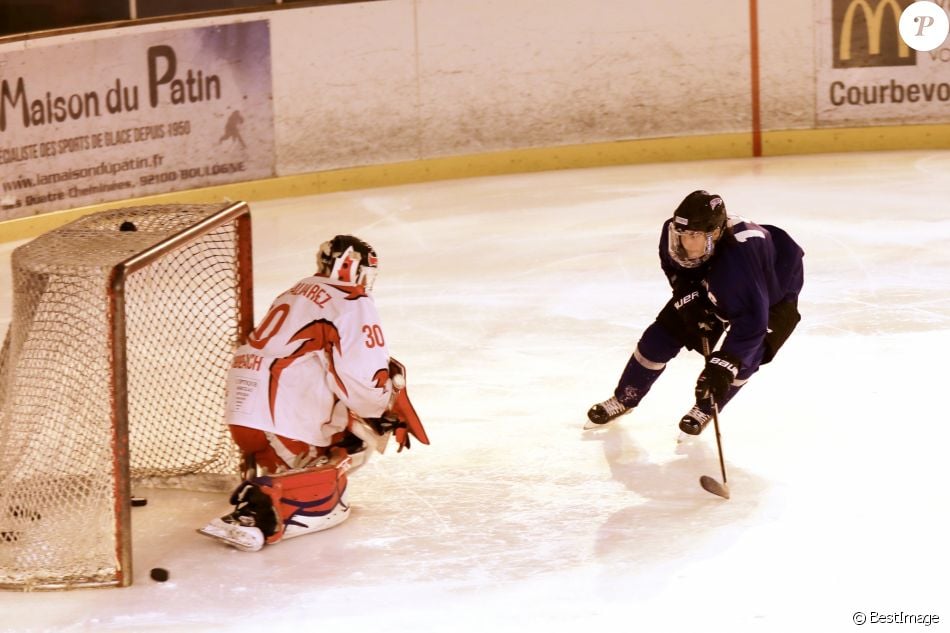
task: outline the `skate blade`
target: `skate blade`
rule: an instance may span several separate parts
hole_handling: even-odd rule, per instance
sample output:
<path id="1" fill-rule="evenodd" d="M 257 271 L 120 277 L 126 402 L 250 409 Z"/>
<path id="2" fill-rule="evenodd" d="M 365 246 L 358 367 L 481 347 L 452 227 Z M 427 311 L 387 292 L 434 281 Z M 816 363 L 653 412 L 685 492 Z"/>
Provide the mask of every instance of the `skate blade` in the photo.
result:
<path id="1" fill-rule="evenodd" d="M 236 526 L 232 526 L 221 521 L 217 520 L 196 531 L 200 534 L 204 535 L 224 543 L 242 551 L 258 551 L 264 546 L 264 538 L 262 533 L 257 529 L 257 536 L 247 530 L 243 530 Z"/>
<path id="2" fill-rule="evenodd" d="M 726 499 L 730 499 L 730 492 L 727 485 L 725 483 L 721 483 L 710 477 L 703 475 L 700 479 L 701 486 L 708 492 Z"/>
<path id="3" fill-rule="evenodd" d="M 583 429 L 584 430 L 604 429 L 612 426 L 613 422 L 617 419 L 602 423 L 596 423 L 589 420 L 584 424 Z"/>

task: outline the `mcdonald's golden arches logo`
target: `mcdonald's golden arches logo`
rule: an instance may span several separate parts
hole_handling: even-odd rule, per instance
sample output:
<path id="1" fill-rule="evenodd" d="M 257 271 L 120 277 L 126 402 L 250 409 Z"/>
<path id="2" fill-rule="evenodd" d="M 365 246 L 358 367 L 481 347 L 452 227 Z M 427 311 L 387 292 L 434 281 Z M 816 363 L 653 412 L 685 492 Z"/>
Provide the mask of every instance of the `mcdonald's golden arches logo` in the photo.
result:
<path id="1" fill-rule="evenodd" d="M 914 0 L 832 0 L 833 64 L 834 68 L 843 68 L 916 65 L 916 52 L 908 47 L 901 37 L 899 29 L 899 21 L 903 10 L 911 4 Z"/>

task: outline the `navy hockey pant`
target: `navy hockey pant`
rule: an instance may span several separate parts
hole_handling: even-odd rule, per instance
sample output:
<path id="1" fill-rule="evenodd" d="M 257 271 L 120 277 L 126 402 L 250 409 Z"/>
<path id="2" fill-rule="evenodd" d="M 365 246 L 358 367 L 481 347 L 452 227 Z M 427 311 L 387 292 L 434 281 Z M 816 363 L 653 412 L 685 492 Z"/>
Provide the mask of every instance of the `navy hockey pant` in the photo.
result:
<path id="1" fill-rule="evenodd" d="M 643 333 L 621 376 L 614 394 L 621 403 L 628 407 L 636 406 L 647 393 L 670 361 L 685 347 L 692 348 L 697 335 L 670 317 L 675 317 L 669 303 L 653 323 Z M 770 308 L 769 330 L 763 343 L 763 356 L 761 364 L 769 363 L 791 334 L 800 320 L 796 302 L 784 302 Z M 723 399 L 717 403 L 721 411 L 741 388 L 745 380 L 731 386 Z M 714 348 L 722 332 L 715 332 L 710 338 L 710 349 Z M 758 370 L 758 366 L 749 375 Z"/>

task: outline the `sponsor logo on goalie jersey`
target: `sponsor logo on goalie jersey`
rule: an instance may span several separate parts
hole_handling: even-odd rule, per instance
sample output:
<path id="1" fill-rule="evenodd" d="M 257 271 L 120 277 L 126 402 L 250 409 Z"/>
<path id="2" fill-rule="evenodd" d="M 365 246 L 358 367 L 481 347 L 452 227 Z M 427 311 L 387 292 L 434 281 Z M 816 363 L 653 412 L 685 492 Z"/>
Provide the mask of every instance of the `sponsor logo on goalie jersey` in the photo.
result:
<path id="1" fill-rule="evenodd" d="M 260 370 L 263 359 L 262 357 L 255 354 L 244 354 L 240 355 L 236 355 L 233 360 L 232 367 L 238 369 L 250 369 L 254 371 L 258 371 Z"/>

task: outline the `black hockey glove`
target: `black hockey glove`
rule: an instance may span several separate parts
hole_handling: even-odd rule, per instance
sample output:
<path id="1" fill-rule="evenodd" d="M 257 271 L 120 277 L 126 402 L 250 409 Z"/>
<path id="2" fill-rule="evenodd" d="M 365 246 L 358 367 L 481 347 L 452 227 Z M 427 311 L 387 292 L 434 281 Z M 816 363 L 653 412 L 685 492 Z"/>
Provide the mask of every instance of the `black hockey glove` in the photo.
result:
<path id="1" fill-rule="evenodd" d="M 704 289 L 697 284 L 689 286 L 674 295 L 674 306 L 687 331 L 708 335 L 715 331 L 718 321 L 712 306 Z"/>
<path id="2" fill-rule="evenodd" d="M 697 402 L 711 399 L 718 403 L 724 398 L 731 384 L 738 374 L 740 367 L 738 360 L 726 353 L 720 351 L 712 353 L 707 360 L 706 364 L 697 381 L 695 392 Z"/>

